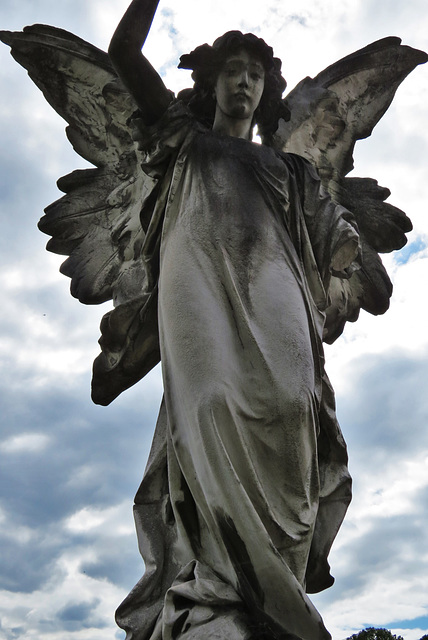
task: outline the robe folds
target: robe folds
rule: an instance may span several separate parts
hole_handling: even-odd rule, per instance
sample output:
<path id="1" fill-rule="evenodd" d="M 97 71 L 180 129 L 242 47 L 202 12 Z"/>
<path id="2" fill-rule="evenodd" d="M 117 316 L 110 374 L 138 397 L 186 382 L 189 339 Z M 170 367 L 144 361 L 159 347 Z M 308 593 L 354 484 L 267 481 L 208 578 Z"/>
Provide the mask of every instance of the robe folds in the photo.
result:
<path id="1" fill-rule="evenodd" d="M 135 500 L 135 520 L 146 573 L 117 610 L 117 623 L 127 631 L 127 640 L 245 640 L 258 637 L 262 628 L 273 637 L 319 640 L 331 637 L 307 595 L 332 585 L 327 556 L 351 498 L 346 449 L 336 417 L 333 392 L 324 370 L 322 335 L 330 274 L 349 275 L 358 251 L 358 233 L 350 213 L 330 200 L 313 168 L 302 158 L 241 139 L 219 135 L 198 125 L 186 108 L 177 102 L 139 145 L 146 151 L 145 171 L 157 181 L 156 200 L 142 253 L 147 265 L 146 302 L 156 314 L 164 389 L 164 398 L 146 471 Z"/>

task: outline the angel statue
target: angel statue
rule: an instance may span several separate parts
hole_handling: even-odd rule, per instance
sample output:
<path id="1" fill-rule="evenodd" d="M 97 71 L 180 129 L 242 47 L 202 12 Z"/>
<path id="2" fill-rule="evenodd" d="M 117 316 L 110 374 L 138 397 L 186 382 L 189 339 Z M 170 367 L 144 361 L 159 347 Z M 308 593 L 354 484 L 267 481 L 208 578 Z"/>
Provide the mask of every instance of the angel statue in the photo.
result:
<path id="1" fill-rule="evenodd" d="M 377 315 L 387 310 L 392 287 L 378 254 L 401 248 L 412 225 L 404 213 L 384 201 L 390 193 L 371 179 L 348 178 L 355 141 L 368 136 L 389 105 L 402 79 L 428 56 L 391 37 L 380 40 L 330 66 L 314 79 L 306 78 L 285 98 L 281 62 L 261 38 L 233 30 L 181 57 L 179 67 L 192 70 L 194 86 L 174 96 L 142 52 L 159 0 L 132 0 L 113 36 L 108 55 L 66 31 L 40 25 L 0 35 L 54 108 L 68 122 L 67 135 L 77 153 L 96 166 L 62 177 L 57 185 L 66 194 L 47 208 L 39 228 L 51 236 L 48 250 L 69 256 L 60 269 L 71 278 L 71 293 L 86 305 L 113 299 L 114 307 L 101 321 L 101 353 L 94 363 L 92 394 L 94 402 L 106 405 L 162 361 L 164 396 L 144 477 L 135 499 L 135 520 L 146 573 L 117 610 L 116 617 L 128 640 L 323 640 L 331 637 L 308 595 L 333 585 L 327 557 L 351 498 L 346 447 L 335 414 L 334 393 L 324 370 L 323 342 L 332 343 L 342 332 L 346 322 L 356 320 L 361 308 Z M 263 144 L 251 141 L 255 124 Z"/>

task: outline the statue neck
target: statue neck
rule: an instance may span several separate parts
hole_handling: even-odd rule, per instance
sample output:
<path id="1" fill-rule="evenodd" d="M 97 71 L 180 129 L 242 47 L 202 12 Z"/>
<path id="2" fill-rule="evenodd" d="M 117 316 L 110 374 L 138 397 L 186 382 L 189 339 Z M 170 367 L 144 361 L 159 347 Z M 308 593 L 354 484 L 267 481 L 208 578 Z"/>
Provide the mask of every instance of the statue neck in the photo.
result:
<path id="1" fill-rule="evenodd" d="M 230 117 L 217 108 L 212 130 L 223 135 L 227 135 L 244 139 L 251 140 L 251 134 L 253 123 L 253 118 L 241 118 Z"/>

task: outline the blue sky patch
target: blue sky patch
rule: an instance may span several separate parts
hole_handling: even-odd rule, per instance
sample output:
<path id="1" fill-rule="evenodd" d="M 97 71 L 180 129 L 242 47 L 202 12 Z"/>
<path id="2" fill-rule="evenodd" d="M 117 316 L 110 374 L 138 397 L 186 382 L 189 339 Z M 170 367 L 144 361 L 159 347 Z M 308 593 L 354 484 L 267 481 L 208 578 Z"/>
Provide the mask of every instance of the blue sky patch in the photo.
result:
<path id="1" fill-rule="evenodd" d="M 412 256 L 424 250 L 427 246 L 425 242 L 423 242 L 421 238 L 417 238 L 416 240 L 408 244 L 399 252 L 397 254 L 395 258 L 396 263 L 400 265 L 406 264 Z"/>

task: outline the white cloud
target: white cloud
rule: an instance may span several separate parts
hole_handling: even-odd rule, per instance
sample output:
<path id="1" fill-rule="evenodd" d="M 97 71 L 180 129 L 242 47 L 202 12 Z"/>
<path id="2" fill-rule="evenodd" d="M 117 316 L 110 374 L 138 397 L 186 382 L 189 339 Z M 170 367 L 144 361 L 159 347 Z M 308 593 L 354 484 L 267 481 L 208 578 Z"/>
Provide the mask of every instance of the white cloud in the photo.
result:
<path id="1" fill-rule="evenodd" d="M 38 640 L 43 637 L 49 640 L 103 640 L 107 637 L 113 637 L 116 630 L 113 618 L 113 612 L 125 595 L 123 591 L 106 581 L 93 579 L 80 572 L 82 556 L 64 555 L 53 569 L 51 580 L 43 588 L 27 595 L 24 599 L 20 593 L 0 592 L 3 605 L 2 630 L 13 634 L 13 629 L 18 630 L 19 636 L 9 635 L 8 637 L 18 637 L 23 640 Z M 90 603 L 90 611 L 84 620 L 75 619 L 75 624 L 65 624 L 74 620 L 68 620 L 64 612 L 85 603 Z"/>
<path id="2" fill-rule="evenodd" d="M 341 599 L 324 611 L 323 616 L 326 623 L 336 640 L 342 639 L 347 636 L 367 626 L 373 626 L 382 627 L 397 620 L 412 620 L 426 615 L 426 595 L 428 584 L 427 579 L 421 578 L 411 581 L 411 589 L 409 593 L 409 582 L 406 576 L 399 580 L 391 580 L 389 576 L 376 576 L 369 585 L 365 585 L 364 593 L 354 594 L 350 599 Z M 409 640 L 409 630 L 403 630 L 404 638 Z M 395 558 L 391 558 L 392 565 Z M 376 621 L 373 625 L 372 621 Z"/>
<path id="3" fill-rule="evenodd" d="M 350 524 L 360 528 L 360 533 L 370 526 L 371 519 L 388 518 L 399 515 L 405 517 L 411 514 L 415 516 L 420 512 L 421 506 L 417 499 L 421 489 L 428 488 L 428 451 L 423 451 L 409 459 L 405 459 L 400 465 L 399 474 L 395 465 L 385 466 L 378 468 L 371 468 L 370 474 L 358 478 L 359 487 L 357 500 L 355 500 L 350 513 Z"/>
<path id="4" fill-rule="evenodd" d="M 85 507 L 68 518 L 64 524 L 65 528 L 75 533 L 79 533 L 97 530 L 99 535 L 104 537 L 119 536 L 128 536 L 134 534 L 134 526 L 130 514 L 129 501 L 125 500 L 122 504 L 113 506 L 106 509 L 96 509 L 89 507 Z"/>
<path id="5" fill-rule="evenodd" d="M 46 449 L 49 444 L 51 439 L 45 434 L 30 433 L 26 434 L 21 434 L 10 438 L 0 443 L 0 451 L 7 454 L 24 453 L 38 453 Z"/>
<path id="6" fill-rule="evenodd" d="M 391 259 L 386 267 L 393 281 L 394 289 L 390 308 L 384 316 L 375 317 L 362 311 L 357 322 L 348 324 L 342 337 L 331 346 L 326 346 L 326 364 L 328 373 L 338 395 L 351 392 L 350 388 L 357 383 L 353 372 L 354 368 L 364 366 L 364 358 L 374 354 L 380 355 L 385 353 L 408 354 L 422 359 L 428 356 L 428 333 L 426 329 L 426 318 L 428 314 L 428 298 L 423 294 L 424 287 L 423 283 L 428 281 L 428 253 L 425 249 L 410 258 L 407 263 L 398 267 Z"/>

